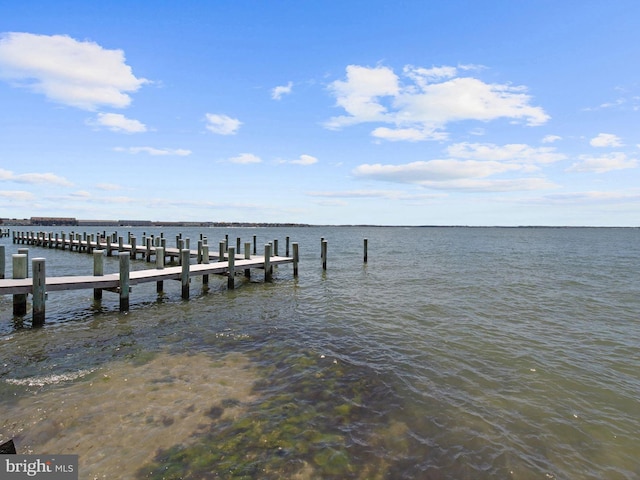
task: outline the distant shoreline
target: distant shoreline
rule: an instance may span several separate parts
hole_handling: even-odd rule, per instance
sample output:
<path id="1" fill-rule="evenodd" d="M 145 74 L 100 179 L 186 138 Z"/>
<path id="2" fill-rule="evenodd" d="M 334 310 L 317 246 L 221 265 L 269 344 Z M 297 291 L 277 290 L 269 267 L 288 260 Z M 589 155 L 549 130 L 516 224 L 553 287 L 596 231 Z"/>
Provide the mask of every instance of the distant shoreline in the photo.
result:
<path id="1" fill-rule="evenodd" d="M 390 225 L 368 224 L 312 224 L 288 222 L 254 222 L 176 221 L 119 220 L 86 220 L 71 218 L 49 217 L 31 217 L 30 219 L 0 218 L 0 227 L 39 227 L 43 226 L 54 227 L 183 227 L 220 228 L 257 228 L 274 227 L 297 228 L 320 227 L 356 227 L 379 228 L 528 228 L 532 229 L 539 228 L 640 228 L 640 226 L 602 226 L 580 225 L 571 226 L 553 225 Z"/>

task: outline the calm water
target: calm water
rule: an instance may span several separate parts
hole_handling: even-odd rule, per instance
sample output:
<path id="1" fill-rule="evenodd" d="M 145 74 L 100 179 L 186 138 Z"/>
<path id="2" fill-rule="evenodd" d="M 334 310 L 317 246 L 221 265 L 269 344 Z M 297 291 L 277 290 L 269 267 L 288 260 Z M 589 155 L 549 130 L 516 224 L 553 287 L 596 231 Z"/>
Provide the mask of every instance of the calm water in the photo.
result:
<path id="1" fill-rule="evenodd" d="M 31 330 L 29 313 L 22 325 L 11 315 L 11 297 L 0 298 L 0 440 L 14 437 L 21 453 L 79 453 L 82 478 L 159 478 L 556 479 L 640 479 L 640 229 L 408 228 L 313 227 L 285 229 L 180 229 L 193 242 L 203 232 L 214 246 L 227 234 L 244 242 L 257 235 L 259 246 L 278 238 L 282 254 L 286 235 L 301 245 L 300 278 L 293 279 L 291 265 L 277 267 L 272 284 L 263 283 L 257 270 L 250 282 L 238 275 L 235 290 L 227 292 L 226 279 L 215 277 L 205 291 L 199 278 L 192 281 L 190 301 L 181 300 L 179 283 L 165 282 L 165 293 L 158 297 L 154 284 L 133 287 L 130 312 L 118 313 L 118 296 L 107 292 L 97 305 L 89 291 L 49 293 L 46 327 Z M 49 275 L 90 274 L 93 266 L 89 255 L 30 247 L 30 257 L 46 257 Z M 329 241 L 328 271 L 321 271 L 320 237 Z M 369 238 L 369 263 L 362 264 L 363 238 Z M 139 237 L 161 230 L 131 229 Z M 105 265 L 106 273 L 117 271 L 116 259 Z M 2 238 L 9 255 L 19 248 Z M 162 229 L 172 243 L 176 230 Z"/>

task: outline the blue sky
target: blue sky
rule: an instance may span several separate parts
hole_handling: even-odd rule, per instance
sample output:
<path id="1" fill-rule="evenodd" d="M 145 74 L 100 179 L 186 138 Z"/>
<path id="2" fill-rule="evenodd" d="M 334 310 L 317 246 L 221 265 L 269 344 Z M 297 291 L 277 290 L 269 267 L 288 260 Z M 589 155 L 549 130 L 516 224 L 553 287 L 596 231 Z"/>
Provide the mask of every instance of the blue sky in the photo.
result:
<path id="1" fill-rule="evenodd" d="M 62 216 L 83 219 L 121 219 L 405 225 L 561 225 L 640 226 L 640 4 L 636 0 L 592 1 L 553 0 L 455 1 L 112 1 L 108 2 L 4 0 L 0 10 L 0 217 Z"/>

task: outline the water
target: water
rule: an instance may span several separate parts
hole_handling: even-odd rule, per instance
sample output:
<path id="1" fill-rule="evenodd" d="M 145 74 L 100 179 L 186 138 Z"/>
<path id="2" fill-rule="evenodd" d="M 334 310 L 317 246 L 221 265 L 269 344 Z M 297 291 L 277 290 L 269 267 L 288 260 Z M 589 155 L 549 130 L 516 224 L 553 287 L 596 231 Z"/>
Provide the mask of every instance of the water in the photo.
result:
<path id="1" fill-rule="evenodd" d="M 640 321 L 640 229 L 311 227 L 242 229 L 181 229 L 193 242 L 203 232 L 214 246 L 227 234 L 248 241 L 256 234 L 259 246 L 277 237 L 282 252 L 286 234 L 301 245 L 300 276 L 293 279 L 291 265 L 277 267 L 272 284 L 264 284 L 257 270 L 250 281 L 236 277 L 237 290 L 227 291 L 225 278 L 212 278 L 207 292 L 194 278 L 189 301 L 180 299 L 180 283 L 165 282 L 165 294 L 157 296 L 154 284 L 133 287 L 130 312 L 119 313 L 117 295 L 105 292 L 103 302 L 95 304 L 90 291 L 49 293 L 46 327 L 31 330 L 28 314 L 22 326 L 11 314 L 11 297 L 0 298 L 0 441 L 14 437 L 21 453 L 72 453 L 80 455 L 80 478 L 226 478 L 627 479 L 640 478 Z M 92 263 L 89 255 L 30 247 L 30 257 L 45 256 L 49 275 L 91 274 Z M 320 237 L 329 241 L 328 271 L 321 271 Z M 369 263 L 362 264 L 363 238 L 369 238 Z M 117 260 L 108 258 L 105 273 L 117 271 Z M 138 237 L 161 230 L 131 229 Z M 8 254 L 19 248 L 3 238 Z M 177 231 L 162 229 L 170 240 Z"/>

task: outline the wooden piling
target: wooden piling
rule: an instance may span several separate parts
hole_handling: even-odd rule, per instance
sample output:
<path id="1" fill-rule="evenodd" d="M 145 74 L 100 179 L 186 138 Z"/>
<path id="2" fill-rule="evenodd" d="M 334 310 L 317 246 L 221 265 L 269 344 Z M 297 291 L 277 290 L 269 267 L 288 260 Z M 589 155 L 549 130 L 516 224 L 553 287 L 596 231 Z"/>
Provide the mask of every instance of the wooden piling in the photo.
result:
<path id="1" fill-rule="evenodd" d="M 265 244 L 264 259 L 265 282 L 272 282 L 272 271 L 270 259 L 271 259 L 272 245 L 270 244 Z"/>
<path id="2" fill-rule="evenodd" d="M 364 246 L 364 263 L 367 263 L 368 261 L 368 240 L 369 239 L 365 238 L 363 248 Z"/>
<path id="3" fill-rule="evenodd" d="M 202 249 L 202 263 L 207 264 L 211 263 L 210 262 L 209 255 L 209 248 L 208 244 L 204 243 L 203 242 Z M 208 285 L 209 281 L 209 275 L 207 274 L 203 274 L 202 279 L 203 286 L 204 285 Z"/>
<path id="4" fill-rule="evenodd" d="M 42 326 L 45 322 L 46 285 L 46 279 L 45 258 L 34 258 L 32 261 L 32 274 L 33 278 L 32 291 L 33 300 L 32 311 L 32 326 Z"/>
<path id="5" fill-rule="evenodd" d="M 131 236 L 130 239 L 131 250 L 130 253 L 131 259 L 136 259 L 136 246 L 137 240 L 135 236 Z"/>
<path id="6" fill-rule="evenodd" d="M 27 278 L 27 254 L 12 254 L 13 279 L 23 279 Z M 27 310 L 27 294 L 13 294 L 13 315 L 25 315 Z"/>
<path id="7" fill-rule="evenodd" d="M 322 266 L 323 270 L 327 270 L 327 258 L 328 242 L 324 239 L 322 242 Z"/>
<path id="8" fill-rule="evenodd" d="M 253 235 L 253 254 L 256 255 L 257 253 L 257 235 Z"/>
<path id="9" fill-rule="evenodd" d="M 93 276 L 104 276 L 104 261 L 103 250 L 93 250 Z M 98 288 L 93 289 L 94 296 L 94 300 L 102 300 L 102 289 Z"/>
<path id="10" fill-rule="evenodd" d="M 119 294 L 120 306 L 119 304 L 120 311 L 129 311 L 129 303 L 130 283 L 129 279 L 130 269 L 130 256 L 125 252 L 119 252 Z"/>
<path id="11" fill-rule="evenodd" d="M 5 279 L 5 247 L 4 245 L 0 245 L 0 279 Z"/>
<path id="12" fill-rule="evenodd" d="M 251 243 L 249 242 L 245 242 L 244 245 L 244 259 L 248 259 L 247 260 L 251 258 Z M 251 270 L 247 267 L 244 271 L 244 275 L 246 278 L 250 278 L 251 274 Z"/>
<path id="13" fill-rule="evenodd" d="M 183 299 L 189 299 L 189 279 L 190 257 L 190 249 L 181 249 L 181 264 L 182 268 L 181 273 L 182 295 Z"/>
<path id="14" fill-rule="evenodd" d="M 298 275 L 299 252 L 299 247 L 297 242 L 292 243 L 293 253 L 293 273 L 294 277 L 297 277 Z"/>
<path id="15" fill-rule="evenodd" d="M 236 250 L 235 247 L 229 247 L 228 254 L 228 289 L 235 289 L 235 254 Z"/>
<path id="16" fill-rule="evenodd" d="M 164 253 L 165 251 L 164 247 L 156 247 L 156 268 L 160 270 L 164 269 L 165 263 L 165 257 Z M 163 290 L 163 281 L 156 281 L 157 287 L 156 292 L 160 294 Z"/>
<path id="17" fill-rule="evenodd" d="M 224 241 L 220 241 L 219 244 L 219 256 L 218 261 L 220 262 L 224 261 L 225 255 L 225 247 L 226 243 Z"/>

